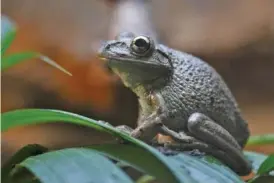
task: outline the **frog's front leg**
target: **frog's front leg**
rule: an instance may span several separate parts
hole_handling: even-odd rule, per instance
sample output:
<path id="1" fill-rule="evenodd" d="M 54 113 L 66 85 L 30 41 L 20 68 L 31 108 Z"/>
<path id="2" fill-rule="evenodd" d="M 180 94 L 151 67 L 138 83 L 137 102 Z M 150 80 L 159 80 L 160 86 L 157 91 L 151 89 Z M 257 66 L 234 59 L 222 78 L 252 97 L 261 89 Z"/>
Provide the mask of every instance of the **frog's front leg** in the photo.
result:
<path id="1" fill-rule="evenodd" d="M 156 112 L 152 114 L 142 122 L 140 124 L 137 128 L 133 129 L 125 125 L 123 125 L 115 127 L 115 128 L 128 134 L 133 137 L 141 140 L 147 143 L 148 143 L 152 142 L 153 138 L 161 131 L 162 122 L 161 117 L 160 118 Z"/>
<path id="2" fill-rule="evenodd" d="M 147 143 L 148 143 L 152 142 L 153 138 L 161 131 L 162 123 L 163 118 L 162 118 L 161 114 L 160 117 L 156 112 L 152 114 L 145 120 L 135 129 L 131 132 L 131 136 L 141 140 Z"/>
<path id="3" fill-rule="evenodd" d="M 148 116 L 141 114 L 139 117 L 138 125 L 135 129 L 131 129 L 125 125 L 116 127 L 117 128 L 125 132 L 130 134 L 133 137 L 141 140 L 147 143 L 151 143 L 154 138 L 161 130 L 162 122 L 168 117 L 168 113 L 165 107 L 164 102 L 164 101 L 161 95 L 156 93 L 151 93 L 151 94 L 147 96 L 148 103 L 154 108 L 153 112 L 149 115 Z"/>
<path id="4" fill-rule="evenodd" d="M 141 140 L 148 143 L 152 141 L 156 135 L 160 132 L 163 125 L 163 122 L 167 120 L 169 116 L 169 112 L 166 107 L 164 100 L 161 94 L 157 93 L 152 93 L 148 96 L 148 100 L 150 104 L 150 105 L 154 107 L 154 111 L 150 115 L 146 117 L 141 115 L 141 119 L 137 128 L 132 131 L 131 134 L 132 136 Z"/>
<path id="5" fill-rule="evenodd" d="M 188 129 L 191 136 L 186 135 L 181 133 L 177 133 L 173 131 L 166 128 L 166 127 L 162 129 L 165 134 L 170 136 L 174 138 L 174 140 L 178 142 L 180 147 L 183 149 L 188 150 L 192 148 L 201 150 L 214 156 L 222 161 L 230 167 L 240 175 L 245 175 L 251 172 L 251 166 L 246 160 L 239 145 L 230 133 L 222 127 L 216 123 L 208 117 L 202 114 L 198 113 L 193 113 L 195 114 L 191 115 L 188 121 Z"/>

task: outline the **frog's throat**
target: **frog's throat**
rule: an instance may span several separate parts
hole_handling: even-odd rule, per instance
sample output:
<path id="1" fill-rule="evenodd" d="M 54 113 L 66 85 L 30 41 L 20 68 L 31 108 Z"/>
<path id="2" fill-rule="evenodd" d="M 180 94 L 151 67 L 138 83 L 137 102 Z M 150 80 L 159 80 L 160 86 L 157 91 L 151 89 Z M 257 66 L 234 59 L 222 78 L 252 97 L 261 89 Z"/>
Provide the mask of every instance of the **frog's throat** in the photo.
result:
<path id="1" fill-rule="evenodd" d="M 137 86 L 134 90 L 133 88 L 133 92 L 137 95 L 139 99 L 138 99 L 140 107 L 141 113 L 145 115 L 149 115 L 150 114 L 155 110 L 155 106 L 151 101 L 150 97 L 150 93 L 144 86 L 141 85 Z"/>

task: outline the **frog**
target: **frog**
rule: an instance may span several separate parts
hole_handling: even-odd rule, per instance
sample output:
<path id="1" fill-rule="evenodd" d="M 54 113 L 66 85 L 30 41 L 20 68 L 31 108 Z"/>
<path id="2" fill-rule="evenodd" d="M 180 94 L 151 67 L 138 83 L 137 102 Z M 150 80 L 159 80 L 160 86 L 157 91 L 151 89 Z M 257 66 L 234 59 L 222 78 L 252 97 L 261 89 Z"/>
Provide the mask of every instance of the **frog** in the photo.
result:
<path id="1" fill-rule="evenodd" d="M 243 117 L 237 102 L 231 91 L 219 73 L 205 61 L 189 53 L 174 49 L 158 42 L 148 35 L 142 34 L 135 34 L 132 32 L 121 32 L 112 40 L 108 40 L 103 43 L 98 52 L 98 56 L 105 61 L 107 65 L 121 80 L 123 84 L 135 93 L 138 98 L 139 108 L 139 114 L 136 129 L 123 125 L 117 126 L 116 128 L 130 135 L 147 143 L 151 143 L 154 138 L 159 134 L 168 136 L 174 141 L 165 143 L 164 147 L 178 149 L 184 151 L 195 149 L 204 152 L 215 157 L 224 163 L 239 175 L 248 175 L 252 170 L 250 162 L 245 158 L 243 151 L 249 137 L 250 133 L 247 121 Z"/>

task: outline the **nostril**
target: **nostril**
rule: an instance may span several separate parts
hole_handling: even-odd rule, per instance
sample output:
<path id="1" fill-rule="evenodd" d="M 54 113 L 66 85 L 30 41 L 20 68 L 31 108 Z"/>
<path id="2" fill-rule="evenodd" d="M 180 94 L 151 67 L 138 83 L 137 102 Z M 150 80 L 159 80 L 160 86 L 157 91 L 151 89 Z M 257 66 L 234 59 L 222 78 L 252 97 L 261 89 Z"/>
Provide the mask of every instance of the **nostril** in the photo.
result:
<path id="1" fill-rule="evenodd" d="M 101 47 L 99 48 L 103 49 L 107 49 L 106 50 L 110 48 L 114 43 L 117 43 L 114 41 L 100 41 L 100 45 Z"/>

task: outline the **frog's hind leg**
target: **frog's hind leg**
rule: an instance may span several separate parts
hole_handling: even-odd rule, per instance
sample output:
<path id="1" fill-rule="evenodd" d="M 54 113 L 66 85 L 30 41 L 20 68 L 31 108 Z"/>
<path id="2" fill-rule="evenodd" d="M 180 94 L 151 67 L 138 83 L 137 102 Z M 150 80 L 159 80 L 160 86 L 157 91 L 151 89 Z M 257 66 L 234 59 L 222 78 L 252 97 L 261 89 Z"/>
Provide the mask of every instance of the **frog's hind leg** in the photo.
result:
<path id="1" fill-rule="evenodd" d="M 196 113 L 191 115 L 188 121 L 188 127 L 190 134 L 186 135 L 187 134 L 181 132 L 179 133 L 173 131 L 164 126 L 163 126 L 162 130 L 164 134 L 172 137 L 179 144 L 175 145 L 170 144 L 169 146 L 178 147 L 182 149 L 182 150 L 186 150 L 197 149 L 212 155 L 221 160 L 230 167 L 236 172 L 241 175 L 245 175 L 251 172 L 251 167 L 249 163 L 245 158 L 240 147 L 235 139 L 231 136 L 229 132 L 222 127 L 206 116 L 200 113 Z"/>
<path id="2" fill-rule="evenodd" d="M 234 168 L 237 173 L 242 174 L 246 174 L 250 173 L 251 169 L 250 165 L 245 158 L 242 152 L 242 149 L 238 143 L 232 135 L 225 129 L 217 123 L 205 115 L 200 113 L 194 113 L 189 117 L 188 124 L 188 129 L 191 134 L 192 134 L 198 139 L 219 149 L 224 152 L 224 156 L 220 159 L 226 161 L 226 159 L 230 159 L 230 163 L 232 164 Z"/>

